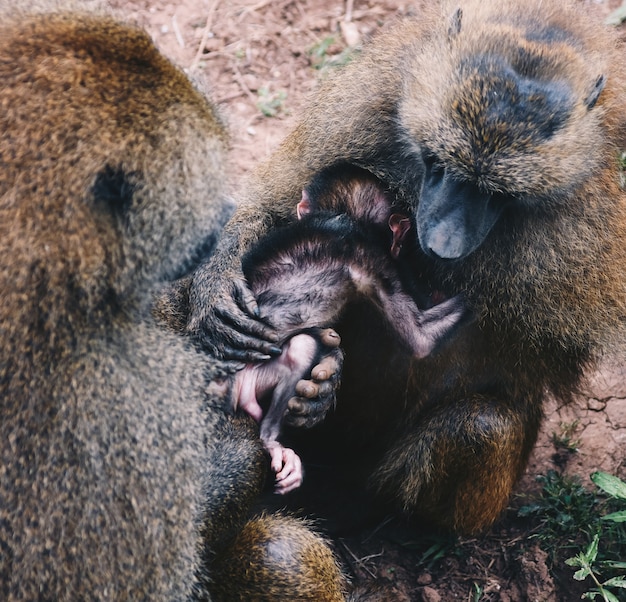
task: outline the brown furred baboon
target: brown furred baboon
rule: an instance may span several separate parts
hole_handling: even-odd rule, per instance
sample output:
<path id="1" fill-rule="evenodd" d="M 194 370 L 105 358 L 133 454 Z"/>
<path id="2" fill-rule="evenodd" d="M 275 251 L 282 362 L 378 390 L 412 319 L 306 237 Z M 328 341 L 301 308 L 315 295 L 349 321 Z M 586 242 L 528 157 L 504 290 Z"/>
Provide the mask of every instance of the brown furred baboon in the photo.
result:
<path id="1" fill-rule="evenodd" d="M 343 580 L 328 546 L 305 525 L 289 517 L 262 516 L 248 520 L 250 506 L 262 487 L 267 467 L 256 428 L 249 416 L 231 416 L 224 379 L 229 368 L 193 348 L 188 341 L 156 324 L 150 314 L 152 293 L 160 283 L 185 273 L 194 260 L 210 248 L 233 207 L 222 189 L 227 135 L 215 108 L 156 49 L 147 34 L 102 14 L 39 9 L 31 14 L 9 7 L 0 24 L 0 130 L 0 238 L 2 242 L 0 329 L 0 599 L 17 600 L 343 600 Z"/>
<path id="2" fill-rule="evenodd" d="M 365 470 L 371 488 L 406 512 L 462 532 L 475 532 L 490 526 L 505 506 L 536 439 L 546 392 L 568 399 L 576 389 L 584 371 L 606 347 L 622 338 L 626 311 L 626 201 L 619 184 L 618 151 L 624 140 L 624 49 L 609 30 L 591 21 L 576 3 L 553 0 L 447 0 L 420 17 L 403 19 L 378 37 L 350 62 L 322 81 L 307 110 L 277 152 L 250 179 L 242 203 L 226 227 L 213 257 L 195 272 L 189 295 L 192 313 L 187 328 L 199 343 L 228 358 L 238 343 L 247 357 L 268 353 L 270 327 L 256 320 L 253 302 L 247 308 L 232 301 L 233 282 L 241 298 L 241 258 L 248 247 L 268 231 L 293 219 L 292 208 L 303 187 L 322 169 L 341 162 L 356 165 L 375 174 L 415 216 L 424 270 L 417 276 L 430 281 L 437 299 L 463 292 L 477 321 L 459 330 L 453 342 L 432 357 L 414 363 L 391 338 L 377 331 L 377 318 L 366 308 L 356 306 L 338 328 L 347 353 L 337 409 L 320 434 L 309 433 L 316 452 L 327 451 L 330 459 L 350 460 Z"/>

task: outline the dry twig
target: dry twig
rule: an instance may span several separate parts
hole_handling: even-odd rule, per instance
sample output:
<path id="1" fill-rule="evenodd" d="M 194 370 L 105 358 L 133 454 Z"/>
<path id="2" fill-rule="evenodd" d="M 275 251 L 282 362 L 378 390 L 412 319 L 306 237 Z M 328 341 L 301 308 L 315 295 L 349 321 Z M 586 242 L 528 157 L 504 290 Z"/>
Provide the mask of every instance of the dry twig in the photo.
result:
<path id="1" fill-rule="evenodd" d="M 190 71 L 194 71 L 198 66 L 203 56 L 204 50 L 212 31 L 214 17 L 220 0 L 213 0 L 208 13 L 200 44 L 190 67 Z"/>

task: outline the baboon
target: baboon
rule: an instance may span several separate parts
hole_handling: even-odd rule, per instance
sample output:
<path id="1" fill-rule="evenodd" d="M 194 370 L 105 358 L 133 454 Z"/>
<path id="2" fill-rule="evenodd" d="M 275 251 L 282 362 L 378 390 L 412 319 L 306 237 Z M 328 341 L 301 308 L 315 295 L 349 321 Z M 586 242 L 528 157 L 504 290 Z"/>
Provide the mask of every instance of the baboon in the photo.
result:
<path id="1" fill-rule="evenodd" d="M 304 524 L 288 517 L 262 516 L 248 520 L 248 512 L 265 479 L 266 464 L 255 423 L 247 416 L 230 415 L 227 365 L 197 351 L 188 341 L 156 324 L 150 314 L 151 296 L 160 283 L 185 273 L 194 261 L 209 249 L 233 208 L 222 187 L 227 134 L 213 106 L 156 49 L 146 33 L 102 14 L 51 10 L 28 13 L 5 7 L 0 32 L 0 128 L 0 234 L 2 239 L 0 326 L 0 599 L 5 600 L 344 600 L 343 580 L 328 545 Z"/>
<path id="2" fill-rule="evenodd" d="M 408 216 L 393 212 L 390 200 L 374 177 L 364 170 L 340 167 L 320 173 L 305 190 L 297 207 L 298 221 L 289 226 L 272 231 L 243 257 L 243 272 L 258 304 L 260 317 L 274 326 L 281 336 L 282 354 L 268 362 L 249 364 L 236 375 L 233 396 L 236 404 L 260 422 L 260 435 L 271 457 L 271 464 L 277 478 L 276 491 L 285 493 L 300 485 L 302 478 L 300 462 L 292 450 L 284 448 L 277 441 L 283 418 L 298 381 L 307 377 L 327 346 L 319 335 L 319 330 L 336 324 L 347 306 L 358 299 L 365 299 L 379 309 L 389 328 L 415 358 L 425 357 L 448 336 L 464 315 L 464 307 L 460 298 L 452 298 L 423 310 L 415 304 L 419 291 L 410 292 L 411 282 L 403 281 L 398 258 L 402 247 L 406 245 L 410 224 Z M 266 397 L 272 399 L 264 412 L 259 403 Z"/>
<path id="3" fill-rule="evenodd" d="M 546 392 L 567 400 L 573 395 L 585 371 L 606 348 L 622 338 L 626 307 L 626 203 L 619 182 L 618 149 L 624 142 L 624 49 L 611 31 L 596 23 L 574 2 L 551 0 L 448 0 L 415 18 L 407 18 L 388 28 L 346 65 L 333 71 L 322 81 L 295 128 L 269 160 L 257 169 L 243 193 L 243 201 L 224 231 L 213 257 L 195 272 L 189 295 L 192 307 L 187 329 L 197 342 L 226 357 L 238 339 L 250 356 L 266 354 L 272 329 L 255 318 L 253 302 L 246 308 L 232 302 L 231 284 L 243 282 L 241 259 L 248 247 L 267 232 L 294 219 L 290 209 L 307 182 L 322 169 L 340 163 L 356 165 L 376 175 L 416 219 L 423 278 L 431 283 L 435 296 L 462 293 L 477 320 L 458 330 L 453 341 L 437 354 L 416 363 L 376 326 L 378 318 L 366 308 L 355 307 L 337 327 L 347 352 L 337 409 L 320 433 L 309 433 L 315 452 L 327 451 L 331 461 L 348 460 L 331 445 L 354 452 L 351 461 L 366 473 L 363 484 L 405 513 L 460 532 L 471 533 L 486 529 L 501 513 L 536 441 Z"/>

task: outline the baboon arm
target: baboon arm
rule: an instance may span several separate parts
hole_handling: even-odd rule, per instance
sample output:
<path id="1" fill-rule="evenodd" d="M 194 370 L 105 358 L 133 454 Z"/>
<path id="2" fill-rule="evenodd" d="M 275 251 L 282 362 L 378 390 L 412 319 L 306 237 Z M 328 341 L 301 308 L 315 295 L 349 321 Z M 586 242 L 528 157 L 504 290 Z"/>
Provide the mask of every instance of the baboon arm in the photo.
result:
<path id="1" fill-rule="evenodd" d="M 245 280 L 242 269 L 242 257 L 261 236 L 278 225 L 296 219 L 296 207 L 302 196 L 302 191 L 315 173 L 328 165 L 329 156 L 370 169 L 376 161 L 370 155 L 377 152 L 377 146 L 371 143 L 378 138 L 372 130 L 372 120 L 377 130 L 387 132 L 395 117 L 395 101 L 398 95 L 393 77 L 382 87 L 384 98 L 371 98 L 371 91 L 357 75 L 349 78 L 349 86 L 335 85 L 330 81 L 323 83 L 323 90 L 312 102 L 321 111 L 314 111 L 293 131 L 269 160 L 258 168 L 248 181 L 239 200 L 239 207 L 225 228 L 212 256 L 194 273 L 189 296 L 190 319 L 187 324 L 187 332 L 206 349 L 221 358 L 250 362 L 263 361 L 279 354 L 276 334 L 272 328 L 258 318 L 256 302 Z M 336 349 L 320 360 L 326 366 L 325 375 L 298 383 L 297 396 L 290 400 L 288 423 L 297 426 L 310 426 L 323 417 L 334 400 L 342 363 L 341 353 Z M 335 126 L 329 131 L 325 117 L 332 113 Z M 359 99 L 359 107 L 355 107 L 349 100 Z M 339 72 L 331 78 L 341 78 Z"/>
<path id="2" fill-rule="evenodd" d="M 278 344 L 279 334 L 256 315 L 257 307 L 256 301 L 245 280 L 242 269 L 241 259 L 246 250 L 273 226 L 285 220 L 284 212 L 276 211 L 261 203 L 244 205 L 238 210 L 225 228 L 214 254 L 194 272 L 189 286 L 187 332 L 215 357 L 248 362 L 265 361 L 282 353 Z M 286 421 L 289 425 L 299 427 L 310 427 L 322 420 L 330 407 L 334 405 L 343 362 L 343 355 L 340 349 L 334 348 L 321 357 L 319 364 L 313 367 L 310 379 L 299 380 L 294 396 L 288 402 L 289 413 Z M 336 348 L 340 341 L 339 336 L 331 329 L 326 329 L 325 345 Z M 295 213 L 295 202 L 292 207 Z"/>
<path id="3" fill-rule="evenodd" d="M 280 354 L 280 348 L 276 345 L 279 336 L 270 325 L 259 319 L 256 301 L 246 282 L 242 270 L 241 259 L 246 250 L 268 230 L 277 220 L 261 206 L 255 206 L 250 204 L 237 210 L 225 228 L 211 257 L 196 269 L 192 277 L 189 293 L 189 316 L 187 331 L 203 347 L 219 358 L 251 362 L 263 361 Z"/>

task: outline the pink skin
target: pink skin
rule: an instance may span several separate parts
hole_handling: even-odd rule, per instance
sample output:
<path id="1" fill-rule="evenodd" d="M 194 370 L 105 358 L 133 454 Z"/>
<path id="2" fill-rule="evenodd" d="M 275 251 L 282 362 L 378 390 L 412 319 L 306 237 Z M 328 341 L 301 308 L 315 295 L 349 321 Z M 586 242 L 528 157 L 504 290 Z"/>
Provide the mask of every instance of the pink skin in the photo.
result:
<path id="1" fill-rule="evenodd" d="M 283 495 L 301 486 L 304 475 L 300 458 L 292 449 L 284 447 L 277 441 L 264 442 L 266 449 L 270 455 L 271 467 L 275 475 L 275 493 Z"/>
<path id="2" fill-rule="evenodd" d="M 270 361 L 266 364 L 247 364 L 235 377 L 232 394 L 235 409 L 240 408 L 251 416 L 260 424 L 263 418 L 263 410 L 257 400 L 273 388 L 266 378 Z M 302 483 L 304 475 L 300 458 L 292 449 L 283 447 L 277 440 L 263 440 L 264 446 L 270 456 L 271 469 L 275 474 L 275 493 L 283 495 L 299 487 Z"/>
<path id="3" fill-rule="evenodd" d="M 330 349 L 338 347 L 341 340 L 338 334 L 330 327 L 317 332 L 317 338 L 301 332 L 291 337 L 283 344 L 283 353 L 269 362 L 247 364 L 242 370 L 237 373 L 233 382 L 232 393 L 233 405 L 235 409 L 240 408 L 256 420 L 261 426 L 260 433 L 263 444 L 270 456 L 271 467 L 276 476 L 275 483 L 275 493 L 285 494 L 299 487 L 303 480 L 303 470 L 300 458 L 294 451 L 281 445 L 277 440 L 284 414 L 287 410 L 289 397 L 293 394 L 311 398 L 319 394 L 320 383 L 330 378 L 337 370 L 337 361 L 327 354 L 320 361 L 318 352 L 321 346 Z M 265 414 L 258 400 L 272 396 L 272 402 Z"/>
<path id="4" fill-rule="evenodd" d="M 394 259 L 398 259 L 401 251 L 404 238 L 411 227 L 410 219 L 406 215 L 400 214 L 393 214 L 389 217 L 388 224 L 393 234 L 393 238 L 390 251 L 391 255 Z"/>
<path id="5" fill-rule="evenodd" d="M 292 450 L 284 447 L 276 441 L 263 442 L 270 456 L 271 468 L 276 475 L 276 482 L 275 493 L 284 494 L 302 485 L 303 473 L 300 457 Z M 250 364 L 235 379 L 232 393 L 239 406 L 259 422 L 262 417 L 262 410 L 256 398 L 255 384 L 257 380 L 256 375 L 253 375 L 254 365 Z M 220 380 L 212 382 L 209 386 L 209 393 L 220 395 L 226 395 L 228 388 L 227 383 Z M 247 375 L 242 373 L 248 371 Z"/>

